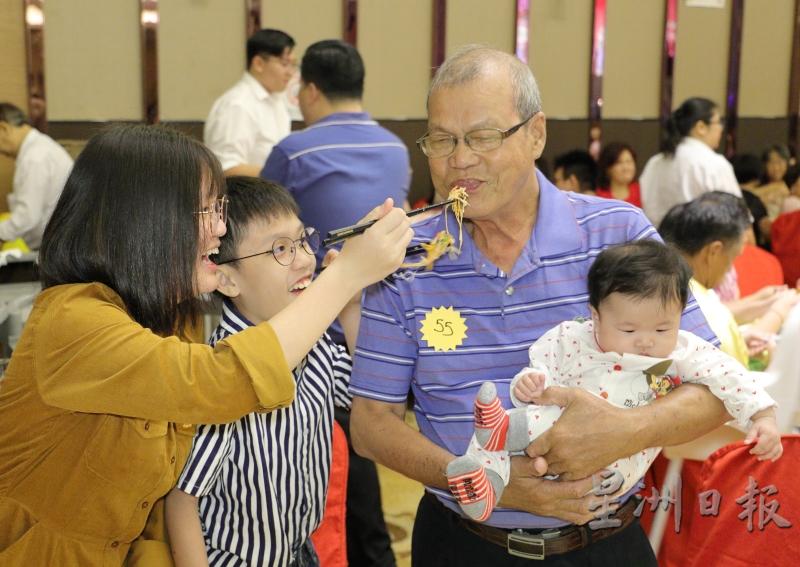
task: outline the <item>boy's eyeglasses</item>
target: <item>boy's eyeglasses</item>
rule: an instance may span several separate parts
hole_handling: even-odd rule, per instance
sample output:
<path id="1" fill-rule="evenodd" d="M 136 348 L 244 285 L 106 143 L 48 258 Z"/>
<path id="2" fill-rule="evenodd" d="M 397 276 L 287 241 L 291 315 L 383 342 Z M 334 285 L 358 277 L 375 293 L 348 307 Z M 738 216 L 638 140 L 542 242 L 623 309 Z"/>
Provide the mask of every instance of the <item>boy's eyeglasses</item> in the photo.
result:
<path id="1" fill-rule="evenodd" d="M 280 237 L 274 241 L 271 249 L 266 251 L 235 258 L 220 261 L 215 259 L 216 265 L 222 265 L 257 256 L 271 254 L 280 265 L 289 266 L 294 262 L 298 245 L 309 255 L 313 255 L 319 250 L 321 238 L 319 233 L 314 227 L 306 227 L 300 237 L 296 239 L 292 239 L 288 237 Z"/>
<path id="2" fill-rule="evenodd" d="M 227 208 L 229 200 L 225 195 L 215 200 L 213 204 L 209 207 L 205 207 L 199 211 L 194 212 L 195 215 L 200 215 L 207 224 L 212 224 L 216 216 L 224 225 L 227 220 Z"/>

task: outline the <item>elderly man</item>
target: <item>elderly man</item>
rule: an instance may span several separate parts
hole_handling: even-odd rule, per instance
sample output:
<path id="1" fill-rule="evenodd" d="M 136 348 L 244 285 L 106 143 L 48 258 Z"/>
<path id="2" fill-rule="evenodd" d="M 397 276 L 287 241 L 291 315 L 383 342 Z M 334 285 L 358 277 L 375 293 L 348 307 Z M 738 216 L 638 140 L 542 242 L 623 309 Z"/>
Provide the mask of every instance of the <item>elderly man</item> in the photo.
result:
<path id="1" fill-rule="evenodd" d="M 371 287 L 366 294 L 351 386 L 353 392 L 352 435 L 356 451 L 427 485 L 416 516 L 412 552 L 414 565 L 528 565 L 517 556 L 542 559 L 540 565 L 656 565 L 654 555 L 634 514 L 635 502 L 628 493 L 619 497 L 615 521 L 587 524 L 603 506 L 605 497 L 594 495 L 592 475 L 617 459 L 648 447 L 683 443 L 712 429 L 726 420 L 722 404 L 703 387 L 683 386 L 649 406 L 625 410 L 616 408 L 589 393 L 573 389 L 549 388 L 544 401 L 567 407 L 559 422 L 527 449 L 536 458 L 514 457 L 510 481 L 496 510 L 484 525 L 464 519 L 447 488 L 445 473 L 448 462 L 465 451 L 473 430 L 473 400 L 482 381 L 494 381 L 505 407 L 509 407 L 509 381 L 527 362 L 527 348 L 544 332 L 561 321 L 589 315 L 585 277 L 596 254 L 608 245 L 656 235 L 639 209 L 629 205 L 558 190 L 534 168 L 546 141 L 546 126 L 536 84 L 529 68 L 511 55 L 478 46 L 464 48 L 444 63 L 432 81 L 428 97 L 429 131 L 419 142 L 429 161 L 433 183 L 439 196 L 460 185 L 469 195 L 460 256 L 439 258 L 433 269 Z M 693 300 L 684 315 L 683 326 L 708 339 L 715 339 Z M 416 239 L 429 240 L 446 226 L 441 214 L 415 226 Z M 408 393 L 412 393 L 419 433 L 404 423 Z M 537 478 L 544 472 L 562 475 L 559 481 Z M 455 233 L 456 221 L 448 212 L 447 226 Z"/>
<path id="2" fill-rule="evenodd" d="M 0 102 L 0 153 L 16 160 L 12 191 L 8 196 L 8 202 L 11 213 L 9 218 L 0 222 L 0 242 L 22 238 L 30 249 L 38 249 L 41 243 L 43 232 L 59 198 L 73 165 L 73 160 L 62 146 L 30 125 L 23 111 L 10 103 Z"/>

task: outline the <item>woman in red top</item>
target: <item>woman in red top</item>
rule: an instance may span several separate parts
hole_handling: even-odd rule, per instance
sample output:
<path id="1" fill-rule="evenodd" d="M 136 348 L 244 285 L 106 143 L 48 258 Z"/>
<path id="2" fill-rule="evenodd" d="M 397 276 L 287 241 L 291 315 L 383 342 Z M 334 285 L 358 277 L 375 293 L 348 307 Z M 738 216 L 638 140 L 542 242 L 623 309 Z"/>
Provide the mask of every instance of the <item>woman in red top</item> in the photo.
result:
<path id="1" fill-rule="evenodd" d="M 618 142 L 611 142 L 602 149 L 598 162 L 598 170 L 599 174 L 596 195 L 602 197 L 622 200 L 641 208 L 641 202 L 639 184 L 635 180 L 637 171 L 636 162 L 636 155 L 632 147 L 624 143 Z"/>

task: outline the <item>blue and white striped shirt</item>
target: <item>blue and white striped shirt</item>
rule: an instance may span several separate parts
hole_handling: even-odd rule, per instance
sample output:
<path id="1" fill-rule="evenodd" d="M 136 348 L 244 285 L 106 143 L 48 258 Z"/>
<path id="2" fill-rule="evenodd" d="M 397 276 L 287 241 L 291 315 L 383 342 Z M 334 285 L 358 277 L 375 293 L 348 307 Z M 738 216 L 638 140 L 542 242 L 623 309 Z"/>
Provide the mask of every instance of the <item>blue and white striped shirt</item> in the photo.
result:
<path id="1" fill-rule="evenodd" d="M 268 413 L 252 413 L 233 423 L 199 426 L 189 458 L 177 486 L 186 493 L 199 497 L 199 509 L 210 566 L 286 566 L 319 524 L 323 513 L 330 470 L 333 405 L 350 408 L 348 387 L 352 361 L 344 348 L 333 343 L 325 334 L 295 370 L 296 399 L 289 407 Z M 212 344 L 251 325 L 227 300 L 223 308 L 222 319 L 211 340 Z"/>
<path id="2" fill-rule="evenodd" d="M 414 394 L 414 409 L 421 434 L 455 455 L 463 455 L 474 431 L 473 402 L 483 381 L 494 381 L 504 406 L 510 408 L 509 385 L 514 375 L 528 364 L 528 347 L 549 329 L 566 320 L 589 316 L 587 273 L 596 256 L 608 246 L 641 238 L 658 238 L 657 233 L 638 208 L 623 202 L 559 191 L 537 171 L 540 193 L 537 221 L 530 238 L 510 274 L 504 273 L 481 253 L 465 229 L 461 255 L 454 259 L 442 256 L 431 271 L 417 271 L 413 280 L 393 279 L 368 288 L 364 298 L 359 336 L 350 388 L 354 395 L 391 403 L 405 402 L 410 392 Z M 463 341 L 452 350 L 437 350 L 430 345 L 422 328 L 434 308 L 451 307 L 465 320 L 466 332 Z M 503 528 L 543 528 L 564 525 L 562 520 L 537 516 L 498 507 L 486 523 Z M 717 341 L 692 297 L 684 313 L 681 327 L 707 340 Z M 444 216 L 438 215 L 415 225 L 415 241 L 428 241 L 445 226 Z M 451 509 L 459 511 L 450 493 L 429 488 Z M 459 229 L 451 213 L 447 223 L 452 234 Z"/>

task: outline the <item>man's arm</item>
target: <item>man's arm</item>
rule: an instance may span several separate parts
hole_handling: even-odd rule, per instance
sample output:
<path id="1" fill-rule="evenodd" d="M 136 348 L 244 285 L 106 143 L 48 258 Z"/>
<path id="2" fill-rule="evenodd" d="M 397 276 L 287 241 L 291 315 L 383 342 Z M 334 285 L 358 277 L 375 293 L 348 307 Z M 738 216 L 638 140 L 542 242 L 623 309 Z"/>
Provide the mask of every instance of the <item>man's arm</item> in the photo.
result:
<path id="1" fill-rule="evenodd" d="M 548 472 L 559 475 L 566 480 L 582 479 L 606 467 L 615 461 L 650 447 L 677 445 L 690 441 L 722 425 L 730 419 L 722 402 L 705 387 L 693 384 L 685 384 L 648 405 L 630 409 L 618 408 L 587 392 L 576 388 L 547 388 L 539 404 L 556 404 L 565 408 L 564 412 L 552 428 L 541 435 L 528 448 L 528 455 L 544 457 L 548 465 Z"/>
<path id="2" fill-rule="evenodd" d="M 208 567 L 208 560 L 198 510 L 197 498 L 174 487 L 167 497 L 165 513 L 167 527 L 173 559 L 176 567 Z"/>
<path id="3" fill-rule="evenodd" d="M 363 456 L 380 463 L 428 486 L 447 490 L 446 466 L 455 457 L 429 440 L 404 422 L 406 403 L 388 403 L 357 396 L 353 399 L 351 419 L 351 437 L 354 449 Z M 538 474 L 534 468 L 535 461 L 524 456 L 512 460 L 511 480 L 502 497 L 501 505 L 537 514 L 557 517 L 572 523 L 585 523 L 595 516 L 588 511 L 601 499 L 591 496 L 585 496 L 592 488 L 592 479 L 570 482 L 552 481 L 535 478 Z"/>
<path id="4" fill-rule="evenodd" d="M 226 169 L 223 172 L 226 177 L 237 176 L 241 176 L 258 177 L 261 170 L 261 166 L 249 164 L 239 164 Z"/>

